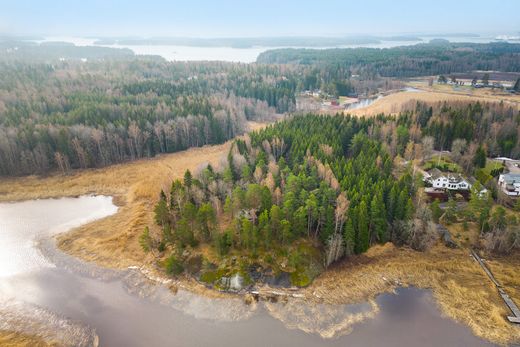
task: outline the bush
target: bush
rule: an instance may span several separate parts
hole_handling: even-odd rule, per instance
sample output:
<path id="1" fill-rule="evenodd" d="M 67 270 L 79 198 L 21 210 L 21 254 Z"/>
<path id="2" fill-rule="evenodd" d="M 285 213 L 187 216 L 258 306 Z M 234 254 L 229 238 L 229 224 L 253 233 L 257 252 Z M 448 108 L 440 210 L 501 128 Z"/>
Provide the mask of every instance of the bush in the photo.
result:
<path id="1" fill-rule="evenodd" d="M 182 262 L 178 260 L 176 256 L 173 254 L 168 258 L 166 259 L 165 264 L 165 269 L 168 274 L 173 275 L 177 275 L 181 274 L 184 270 L 184 268 Z"/>

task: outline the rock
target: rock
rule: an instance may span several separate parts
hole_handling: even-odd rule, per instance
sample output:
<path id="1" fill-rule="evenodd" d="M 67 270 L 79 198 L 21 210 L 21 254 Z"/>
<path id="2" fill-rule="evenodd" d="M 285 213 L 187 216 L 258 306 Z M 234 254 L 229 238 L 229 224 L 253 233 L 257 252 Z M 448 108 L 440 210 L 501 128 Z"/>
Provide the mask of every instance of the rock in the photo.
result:
<path id="1" fill-rule="evenodd" d="M 178 286 L 174 284 L 171 284 L 169 287 L 170 291 L 174 294 L 177 294 L 178 290 Z"/>
<path id="2" fill-rule="evenodd" d="M 282 272 L 277 276 L 265 276 L 265 283 L 272 287 L 280 287 L 287 288 L 291 287 L 290 278 L 290 274 L 286 272 Z"/>
<path id="3" fill-rule="evenodd" d="M 453 248 L 458 248 L 458 246 L 452 238 L 450 233 L 447 228 L 440 224 L 437 224 L 437 230 L 441 237 L 446 247 Z"/>
<path id="4" fill-rule="evenodd" d="M 255 296 L 249 293 L 248 293 L 244 295 L 244 303 L 248 305 L 250 305 L 257 301 L 256 300 Z"/>

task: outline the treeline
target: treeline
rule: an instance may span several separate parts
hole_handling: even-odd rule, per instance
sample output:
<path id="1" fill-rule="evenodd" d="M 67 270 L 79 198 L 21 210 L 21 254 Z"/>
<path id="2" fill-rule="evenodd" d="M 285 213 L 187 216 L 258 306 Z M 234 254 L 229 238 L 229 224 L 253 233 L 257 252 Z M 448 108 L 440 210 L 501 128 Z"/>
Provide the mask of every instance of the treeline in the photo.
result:
<path id="1" fill-rule="evenodd" d="M 398 178 L 393 175 L 393 159 L 380 141 L 368 137 L 370 129 L 381 124 L 381 120 L 369 120 L 340 116 L 326 116 L 306 115 L 278 123 L 235 142 L 227 157 L 227 165 L 217 170 L 209 165 L 194 177 L 187 171 L 183 181 L 174 181 L 168 194 L 161 192 L 160 199 L 155 208 L 155 220 L 162 228 L 161 238 L 152 238 L 148 228 L 140 239 L 144 249 L 175 250 L 168 262 L 181 270 L 184 260 L 184 250 L 202 243 L 209 244 L 220 257 L 238 253 L 247 257 L 255 257 L 259 254 L 282 254 L 291 248 L 292 270 L 298 273 L 299 283 L 307 283 L 312 274 L 307 253 L 292 248 L 303 240 L 308 240 L 321 255 L 323 266 L 328 266 L 346 254 L 355 254 L 365 252 L 372 244 L 389 241 L 414 245 L 418 248 L 424 247 L 420 232 L 414 233 L 416 210 L 413 203 L 415 192 L 412 176 L 408 172 Z M 426 215 L 424 224 L 426 229 L 430 220 Z"/>
<path id="2" fill-rule="evenodd" d="M 462 139 L 467 145 L 460 149 L 465 153 L 475 153 L 479 146 L 483 146 L 488 157 L 510 157 L 516 159 L 520 158 L 520 112 L 517 108 L 509 106 L 503 103 L 472 103 L 439 103 L 433 106 L 422 103 L 417 103 L 412 106 L 412 110 L 403 115 L 403 123 L 413 131 L 417 131 L 419 127 L 423 136 L 431 136 L 434 140 L 434 147 L 438 150 L 449 150 L 453 148 L 454 142 L 458 141 L 458 148 Z"/>
<path id="3" fill-rule="evenodd" d="M 0 37 L 0 62 L 18 62 L 22 61 L 31 63 L 38 62 L 55 62 L 61 60 L 73 60 L 78 61 L 82 60 L 95 61 L 126 60 L 132 60 L 137 58 L 132 50 L 124 48 L 115 48 L 88 46 L 76 46 L 72 43 L 60 42 L 51 42 L 39 44 L 35 42 L 21 40 L 5 37 Z M 140 56 L 140 59 L 162 60 L 162 58 L 149 56 L 149 57 Z"/>
<path id="4" fill-rule="evenodd" d="M 42 173 L 58 169 L 65 172 L 72 168 L 98 167 L 128 160 L 181 150 L 190 147 L 221 143 L 243 133 L 248 120 L 268 120 L 275 114 L 290 111 L 294 106 L 294 85 L 279 68 L 221 63 L 170 63 L 150 61 L 117 61 L 119 62 L 35 64 L 15 63 L 0 64 L 0 71 L 3 77 L 0 82 L 0 175 L 18 175 Z"/>
<path id="5" fill-rule="evenodd" d="M 317 50 L 313 49 L 277 49 L 264 52 L 259 55 L 257 62 L 265 64 L 297 64 L 317 66 L 326 66 L 332 70 L 336 70 L 338 75 L 343 74 L 343 70 L 362 76 L 405 77 L 438 75 L 478 70 L 520 72 L 520 44 L 500 43 L 488 43 L 484 44 L 470 43 L 430 43 L 384 49 L 368 48 L 350 48 Z"/>

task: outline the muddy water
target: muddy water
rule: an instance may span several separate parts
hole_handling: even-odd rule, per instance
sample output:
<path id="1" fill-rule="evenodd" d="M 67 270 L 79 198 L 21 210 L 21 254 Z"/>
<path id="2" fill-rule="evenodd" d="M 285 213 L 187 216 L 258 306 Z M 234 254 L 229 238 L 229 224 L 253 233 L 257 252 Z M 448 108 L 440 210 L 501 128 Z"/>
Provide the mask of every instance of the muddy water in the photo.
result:
<path id="1" fill-rule="evenodd" d="M 116 209 L 108 197 L 82 197 L 77 199 L 42 200 L 10 204 L 0 204 L 0 329 L 13 328 L 66 342 L 73 346 L 91 345 L 98 335 L 101 346 L 292 346 L 344 346 L 348 345 L 365 346 L 440 346 L 488 346 L 485 342 L 473 336 L 467 328 L 441 316 L 429 292 L 411 288 L 398 290 L 396 294 L 383 294 L 373 302 L 342 306 L 310 305 L 298 298 L 282 302 L 246 305 L 239 299 L 209 299 L 183 291 L 174 295 L 164 287 L 146 282 L 137 270 L 109 271 L 84 263 L 62 254 L 54 248 L 51 235 L 82 223 L 114 213 Z"/>

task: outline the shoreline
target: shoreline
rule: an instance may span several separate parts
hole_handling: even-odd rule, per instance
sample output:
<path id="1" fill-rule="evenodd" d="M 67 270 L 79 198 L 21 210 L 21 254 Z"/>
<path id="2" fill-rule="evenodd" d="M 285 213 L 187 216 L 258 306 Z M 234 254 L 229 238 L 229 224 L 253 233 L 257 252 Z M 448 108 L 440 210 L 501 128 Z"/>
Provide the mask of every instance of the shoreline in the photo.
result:
<path id="1" fill-rule="evenodd" d="M 151 280 L 170 281 L 172 290 L 181 289 L 212 298 L 233 297 L 240 295 L 210 289 L 195 280 L 175 280 L 168 278 L 155 267 L 153 256 L 144 254 L 138 243 L 138 238 L 145 225 L 153 225 L 153 205 L 162 186 L 167 188 L 173 178 L 181 178 L 187 168 L 193 171 L 202 163 L 208 162 L 217 166 L 221 156 L 227 154 L 231 141 L 220 145 L 195 148 L 184 151 L 97 169 L 77 170 L 66 176 L 56 174 L 45 177 L 32 176 L 0 180 L 0 201 L 11 202 L 35 199 L 73 197 L 84 195 L 112 195 L 114 204 L 119 207 L 117 213 L 68 231 L 55 237 L 57 249 L 68 255 L 104 268 L 123 270 L 136 267 Z M 302 299 L 331 304 L 346 304 L 363 302 L 374 299 L 378 294 L 394 291 L 398 286 L 431 289 L 436 303 L 444 315 L 469 327 L 474 335 L 499 344 L 520 342 L 520 327 L 513 326 L 506 321 L 506 310 L 498 295 L 476 263 L 465 249 L 452 250 L 439 245 L 427 252 L 421 253 L 387 244 L 374 246 L 366 253 L 343 261 L 320 275 L 307 287 L 292 291 L 276 288 L 276 292 L 302 295 Z M 520 286 L 520 277 L 517 283 L 508 282 L 506 275 L 514 274 L 520 266 L 520 256 L 492 259 L 492 269 L 504 285 Z M 516 301 L 520 301 L 520 288 L 510 293 Z"/>

